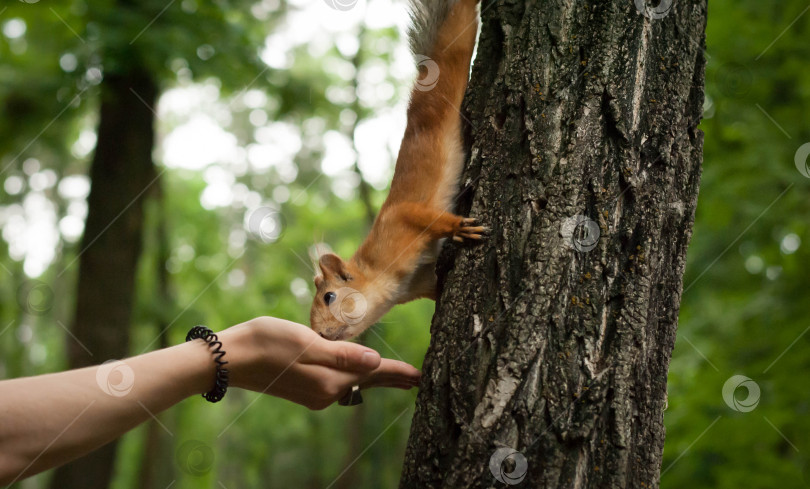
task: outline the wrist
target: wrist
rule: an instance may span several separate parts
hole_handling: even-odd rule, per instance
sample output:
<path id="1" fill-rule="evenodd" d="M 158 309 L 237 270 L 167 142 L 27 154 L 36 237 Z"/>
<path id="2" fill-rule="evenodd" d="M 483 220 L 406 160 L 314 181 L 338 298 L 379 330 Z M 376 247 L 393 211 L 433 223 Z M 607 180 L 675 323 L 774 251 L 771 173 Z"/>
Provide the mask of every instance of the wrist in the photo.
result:
<path id="1" fill-rule="evenodd" d="M 187 352 L 188 360 L 188 365 L 192 365 L 192 374 L 188 386 L 190 390 L 189 396 L 203 394 L 211 390 L 215 383 L 216 379 L 216 363 L 207 343 L 201 340 L 194 340 L 179 346 L 184 348 Z"/>
<path id="2" fill-rule="evenodd" d="M 252 333 L 247 324 L 242 325 L 234 326 L 223 331 L 218 334 L 219 339 L 222 343 L 222 348 L 226 353 L 223 359 L 229 363 L 225 366 L 230 371 L 230 385 L 233 387 L 245 388 L 244 380 L 246 367 L 251 362 L 250 354 L 253 349 L 251 346 L 253 344 Z M 215 379 L 215 371 L 211 378 L 211 386 Z M 214 365 L 213 356 L 210 360 Z"/>

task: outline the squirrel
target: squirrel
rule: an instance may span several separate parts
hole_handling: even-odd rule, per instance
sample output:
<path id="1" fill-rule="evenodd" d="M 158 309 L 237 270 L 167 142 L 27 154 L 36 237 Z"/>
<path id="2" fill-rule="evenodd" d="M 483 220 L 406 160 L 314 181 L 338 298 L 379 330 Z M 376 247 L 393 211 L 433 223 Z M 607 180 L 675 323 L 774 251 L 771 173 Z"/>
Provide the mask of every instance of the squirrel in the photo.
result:
<path id="1" fill-rule="evenodd" d="M 344 340 L 357 336 L 375 323 L 394 306 L 420 298 L 436 299 L 436 282 L 435 265 L 443 240 L 449 237 L 456 241 L 480 240 L 487 229 L 472 218 L 458 216 L 451 212 L 457 194 L 464 158 L 462 143 L 460 107 L 466 90 L 478 27 L 478 0 L 411 0 L 412 25 L 409 34 L 410 47 L 419 65 L 419 74 L 412 90 L 407 115 L 407 127 L 401 144 L 389 193 L 380 210 L 367 237 L 353 256 L 347 262 L 331 252 L 320 256 L 314 282 L 316 289 L 310 315 L 311 328 L 329 340 Z"/>

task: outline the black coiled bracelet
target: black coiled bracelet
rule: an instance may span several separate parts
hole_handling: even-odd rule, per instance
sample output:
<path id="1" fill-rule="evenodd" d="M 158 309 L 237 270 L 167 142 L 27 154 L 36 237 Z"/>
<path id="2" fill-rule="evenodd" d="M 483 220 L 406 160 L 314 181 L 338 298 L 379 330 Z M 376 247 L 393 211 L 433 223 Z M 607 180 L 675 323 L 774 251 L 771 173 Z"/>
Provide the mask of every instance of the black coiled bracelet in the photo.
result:
<path id="1" fill-rule="evenodd" d="M 229 379 L 229 370 L 223 366 L 229 362 L 222 360 L 226 352 L 221 348 L 222 344 L 212 330 L 202 325 L 198 325 L 193 327 L 186 336 L 186 342 L 196 339 L 203 339 L 213 351 L 216 368 L 216 379 L 214 387 L 208 392 L 201 395 L 208 401 L 214 403 L 219 402 L 225 395 L 227 390 Z"/>

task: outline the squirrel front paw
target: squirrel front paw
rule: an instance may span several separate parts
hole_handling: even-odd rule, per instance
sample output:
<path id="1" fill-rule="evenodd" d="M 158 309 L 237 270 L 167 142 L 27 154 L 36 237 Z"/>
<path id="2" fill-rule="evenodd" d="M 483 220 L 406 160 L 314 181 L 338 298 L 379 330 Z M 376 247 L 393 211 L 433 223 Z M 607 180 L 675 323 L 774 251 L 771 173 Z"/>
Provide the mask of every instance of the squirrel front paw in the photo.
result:
<path id="1" fill-rule="evenodd" d="M 453 236 L 453 240 L 459 242 L 463 242 L 465 238 L 477 240 L 481 240 L 483 233 L 489 233 L 489 228 L 482 226 L 474 226 L 477 222 L 477 218 L 469 217 L 467 218 L 461 218 L 454 227 Z"/>

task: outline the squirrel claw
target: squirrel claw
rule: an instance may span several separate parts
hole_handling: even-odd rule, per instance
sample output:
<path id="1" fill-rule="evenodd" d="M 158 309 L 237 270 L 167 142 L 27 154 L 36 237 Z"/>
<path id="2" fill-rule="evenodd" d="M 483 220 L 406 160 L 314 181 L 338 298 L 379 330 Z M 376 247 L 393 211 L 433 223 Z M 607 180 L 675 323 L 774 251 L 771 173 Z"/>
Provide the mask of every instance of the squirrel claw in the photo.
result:
<path id="1" fill-rule="evenodd" d="M 482 226 L 473 226 L 478 222 L 477 218 L 471 217 L 466 218 L 461 218 L 456 231 L 453 236 L 453 240 L 459 242 L 463 242 L 463 238 L 478 240 L 482 239 L 481 233 L 485 233 L 489 232 L 489 228 Z"/>
<path id="2" fill-rule="evenodd" d="M 488 228 L 487 228 L 483 226 L 478 226 L 474 227 L 463 227 L 461 228 L 461 232 L 468 233 L 483 233 L 488 232 Z"/>

